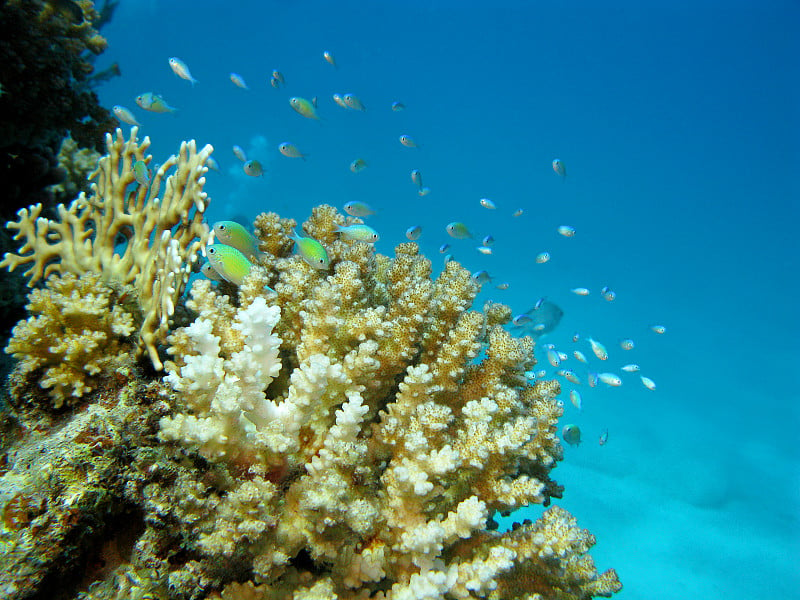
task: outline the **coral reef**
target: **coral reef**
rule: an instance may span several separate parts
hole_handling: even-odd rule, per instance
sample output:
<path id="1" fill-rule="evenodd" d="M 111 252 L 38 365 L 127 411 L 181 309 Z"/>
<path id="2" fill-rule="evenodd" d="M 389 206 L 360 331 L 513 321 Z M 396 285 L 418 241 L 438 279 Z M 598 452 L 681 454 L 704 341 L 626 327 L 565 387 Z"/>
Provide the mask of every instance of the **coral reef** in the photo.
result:
<path id="1" fill-rule="evenodd" d="M 68 402 L 59 414 L 46 409 L 53 401 L 39 384 L 48 367 L 34 357 L 45 349 L 42 332 L 75 317 L 74 335 L 60 336 L 80 343 L 80 331 L 109 357 L 121 354 L 134 327 L 151 306 L 141 301 L 143 259 L 178 244 L 183 270 L 206 238 L 201 190 L 205 156 L 187 145 L 160 204 L 154 201 L 166 168 L 157 171 L 151 189 L 129 190 L 131 160 L 148 161 L 134 131 L 130 140 L 108 138 L 109 156 L 101 160 L 93 195 L 60 209 L 61 222 L 37 220 L 35 206 L 12 225 L 26 242 L 20 254 L 5 257 L 6 266 L 27 265 L 31 281 L 47 278 L 47 288 L 31 294 L 31 309 L 39 314 L 20 326 L 19 353 L 32 364 L 10 393 L 17 421 L 6 428 L 27 436 L 8 435 L 0 459 L 0 569 L 0 596 L 15 600 L 35 597 L 97 599 L 158 598 L 445 600 L 463 598 L 568 600 L 610 595 L 622 588 L 613 569 L 598 574 L 588 551 L 596 542 L 565 510 L 551 505 L 539 519 L 500 533 L 493 517 L 531 505 L 547 506 L 564 491 L 550 476 L 563 452 L 556 432 L 563 410 L 557 381 L 528 382 L 523 373 L 534 365 L 532 337 L 514 338 L 507 330 L 511 309 L 493 302 L 472 310 L 478 287 L 466 269 L 451 260 L 437 277 L 415 243 L 400 244 L 392 257 L 377 254 L 370 244 L 340 238 L 336 226 L 358 222 L 325 205 L 316 207 L 302 229 L 325 246 L 332 266 L 323 272 L 292 253 L 294 221 L 268 212 L 256 218 L 256 234 L 263 254 L 239 287 L 197 279 L 186 302 L 189 320 L 167 336 L 166 376 L 146 375 L 124 365 L 91 365 L 97 351 L 70 360 L 75 378 L 89 388 L 79 411 Z M 183 216 L 169 225 L 152 225 L 151 205 L 159 215 L 177 213 L 179 189 Z M 67 301 L 94 294 L 79 313 Z M 114 251 L 115 234 L 127 235 L 126 249 Z M 98 324 L 80 321 L 93 312 Z M 64 399 L 75 391 L 61 387 Z"/>
<path id="2" fill-rule="evenodd" d="M 5 351 L 19 359 L 18 370 L 24 377 L 38 369 L 44 370 L 39 379 L 41 387 L 48 389 L 56 408 L 82 396 L 96 387 L 95 378 L 101 374 L 107 374 L 118 368 L 132 366 L 132 346 L 127 340 L 135 330 L 134 317 L 123 304 L 118 303 L 113 289 L 102 284 L 100 273 L 88 273 L 80 278 L 72 273 L 62 275 L 51 275 L 44 289 L 35 289 L 30 293 L 27 309 L 32 316 L 18 324 L 12 331 L 12 338 Z"/>
<path id="3" fill-rule="evenodd" d="M 102 158 L 92 176 L 91 196 L 81 195 L 67 206 L 57 206 L 58 220 L 41 218 L 42 205 L 38 204 L 18 212 L 19 221 L 9 223 L 7 227 L 16 231 L 14 239 L 24 241 L 18 253 L 6 253 L 0 264 L 12 270 L 25 264 L 29 286 L 55 273 L 72 273 L 79 276 L 89 273 L 99 273 L 108 285 L 131 294 L 141 318 L 138 324 L 138 350 L 147 352 L 156 370 L 162 367 L 157 348 L 169 329 L 169 321 L 200 250 L 208 239 L 209 229 L 202 221 L 208 198 L 202 190 L 207 169 L 205 162 L 213 149 L 209 144 L 198 152 L 194 141 L 182 143 L 179 155 L 168 158 L 154 174 L 149 186 L 137 184 L 132 165 L 138 160 L 150 165 L 153 156 L 145 154 L 151 142 L 147 137 L 139 144 L 137 140 L 138 129 L 133 127 L 128 141 L 120 129 L 106 137 L 107 155 Z M 174 166 L 175 172 L 167 175 Z"/>
<path id="4" fill-rule="evenodd" d="M 49 187 L 56 203 L 65 203 L 70 202 L 82 192 L 89 193 L 90 189 L 91 174 L 96 170 L 101 155 L 95 149 L 81 148 L 75 140 L 68 136 L 63 139 L 58 155 L 58 162 L 59 168 L 64 173 L 64 177 L 60 182 Z"/>

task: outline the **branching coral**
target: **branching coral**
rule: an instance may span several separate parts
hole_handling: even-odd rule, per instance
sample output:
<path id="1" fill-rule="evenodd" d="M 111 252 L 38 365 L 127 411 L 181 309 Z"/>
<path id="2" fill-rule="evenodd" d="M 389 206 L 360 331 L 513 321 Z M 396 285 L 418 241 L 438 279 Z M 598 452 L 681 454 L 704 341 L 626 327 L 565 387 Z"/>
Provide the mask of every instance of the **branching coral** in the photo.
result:
<path id="1" fill-rule="evenodd" d="M 72 273 L 79 276 L 97 272 L 107 284 L 121 288 L 130 285 L 141 315 L 138 339 L 138 350 L 146 351 L 157 369 L 163 367 L 156 348 L 169 330 L 169 321 L 196 259 L 209 234 L 208 227 L 202 221 L 208 198 L 202 190 L 205 180 L 205 161 L 214 149 L 209 145 L 198 152 L 194 141 L 182 143 L 179 156 L 171 156 L 157 170 L 150 185 L 139 185 L 134 178 L 133 165 L 138 160 L 150 165 L 152 157 L 146 153 L 151 141 L 146 137 L 140 144 L 137 140 L 138 129 L 133 127 L 129 141 L 124 139 L 121 129 L 106 137 L 107 155 L 101 158 L 92 178 L 92 195 L 82 194 L 67 206 L 57 206 L 58 220 L 41 218 L 42 206 L 38 204 L 18 212 L 19 221 L 7 224 L 9 228 L 16 231 L 14 238 L 23 242 L 18 254 L 7 252 L 0 264 L 12 270 L 25 264 L 30 285 L 55 273 Z M 167 175 L 174 166 L 175 173 Z"/>
<path id="2" fill-rule="evenodd" d="M 194 284 L 190 306 L 200 314 L 196 322 L 172 335 L 168 381 L 176 393 L 177 413 L 161 420 L 161 438 L 179 441 L 244 476 L 224 487 L 206 514 L 188 507 L 210 502 L 198 492 L 151 488 L 151 497 L 179 527 L 192 527 L 190 547 L 206 558 L 239 565 L 244 561 L 256 584 L 225 591 L 260 598 L 383 598 L 387 600 L 437 598 L 583 598 L 614 593 L 620 586 L 613 569 L 600 576 L 585 553 L 595 541 L 564 510 L 551 508 L 533 525 L 502 534 L 489 529 L 492 514 L 548 501 L 558 488 L 548 477 L 563 452 L 555 433 L 562 410 L 557 383 L 527 384 L 521 374 L 533 365 L 533 340 L 513 338 L 503 327 L 511 312 L 498 305 L 488 305 L 485 313 L 469 310 L 478 289 L 467 270 L 451 261 L 434 282 L 430 263 L 413 244 L 398 245 L 394 259 L 375 254 L 371 245 L 339 239 L 334 226 L 348 221 L 329 206 L 320 206 L 303 229 L 326 245 L 333 266 L 330 273 L 319 272 L 287 252 L 289 227 L 276 215 L 262 215 L 257 221 L 267 268 L 254 268 L 240 289 L 236 303 L 214 291 L 208 281 Z M 194 567 L 196 585 L 215 585 L 226 578 L 201 562 Z"/>

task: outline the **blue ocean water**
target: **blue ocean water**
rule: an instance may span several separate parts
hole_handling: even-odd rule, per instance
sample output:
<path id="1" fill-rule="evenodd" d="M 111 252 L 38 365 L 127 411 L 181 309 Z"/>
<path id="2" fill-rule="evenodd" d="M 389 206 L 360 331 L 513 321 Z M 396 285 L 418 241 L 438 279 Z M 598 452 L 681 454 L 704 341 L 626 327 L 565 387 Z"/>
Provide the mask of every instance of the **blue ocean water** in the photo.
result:
<path id="1" fill-rule="evenodd" d="M 587 343 L 571 341 L 574 332 L 603 341 L 609 349 L 608 371 L 634 361 L 658 384 L 655 392 L 643 388 L 636 374 L 624 374 L 621 388 L 581 386 L 583 410 L 568 404 L 563 422 L 579 424 L 585 442 L 565 449 L 565 458 L 552 475 L 567 487 L 561 504 L 598 537 L 592 553 L 600 569 L 615 566 L 624 584 L 621 599 L 701 598 L 756 599 L 796 597 L 800 582 L 800 459 L 797 442 L 800 399 L 797 302 L 800 99 L 800 7 L 793 1 L 559 2 L 237 2 L 124 1 L 103 33 L 110 43 L 97 68 L 119 61 L 123 75 L 100 88 L 101 102 L 131 107 L 152 139 L 155 161 L 160 162 L 186 138 L 213 144 L 222 172 L 208 174 L 209 221 L 273 210 L 303 221 L 314 204 L 366 200 L 379 212 L 367 221 L 381 233 L 377 251 L 389 254 L 410 225 L 422 226 L 421 248 L 440 267 L 439 245 L 449 241 L 453 255 L 471 270 L 487 269 L 493 278 L 477 301 L 500 300 L 522 313 L 543 296 L 563 307 L 564 320 L 546 340 L 567 353 L 577 348 L 590 355 Z M 180 110 L 175 115 L 144 113 L 133 100 L 147 90 L 158 93 Z M 230 149 L 237 143 L 267 168 L 263 178 L 246 177 Z M 321 122 L 301 118 L 287 102 L 291 96 L 319 97 Z M 199 82 L 193 87 L 173 74 L 166 63 L 170 55 L 184 59 Z M 364 113 L 336 107 L 331 94 L 355 93 L 368 108 Z M 464 221 L 477 239 L 449 240 L 444 228 L 449 221 Z M 310 156 L 306 162 L 281 156 L 276 145 L 289 140 Z M 408 174 L 416 167 L 432 193 L 420 199 Z M 492 256 L 481 255 L 474 248 L 487 233 L 497 239 Z M 267 83 L 273 68 L 286 75 L 286 87 L 277 91 Z M 241 73 L 251 90 L 238 89 L 228 79 L 229 72 Z M 554 157 L 563 160 L 568 175 L 563 181 L 550 167 Z M 618 299 L 606 303 L 597 292 L 604 284 L 613 287 Z M 349 163 L 360 156 L 370 164 L 362 173 L 350 173 Z M 411 135 L 421 146 L 407 149 L 397 141 L 400 134 Z M 574 225 L 574 239 L 557 235 L 557 226 Z M 623 352 L 617 341 L 632 337 L 636 349 Z M 335 54 L 337 69 L 321 59 L 324 49 Z M 511 516 L 514 521 L 539 515 L 539 508 Z M 534 255 L 550 251 L 551 262 L 536 265 Z M 593 290 L 586 298 L 569 293 L 576 286 Z M 492 198 L 496 211 L 479 206 L 481 197 Z M 648 329 L 654 322 L 667 326 L 663 336 Z M 408 107 L 402 113 L 389 110 L 394 99 Z M 598 436 L 607 428 L 608 444 L 598 446 Z"/>

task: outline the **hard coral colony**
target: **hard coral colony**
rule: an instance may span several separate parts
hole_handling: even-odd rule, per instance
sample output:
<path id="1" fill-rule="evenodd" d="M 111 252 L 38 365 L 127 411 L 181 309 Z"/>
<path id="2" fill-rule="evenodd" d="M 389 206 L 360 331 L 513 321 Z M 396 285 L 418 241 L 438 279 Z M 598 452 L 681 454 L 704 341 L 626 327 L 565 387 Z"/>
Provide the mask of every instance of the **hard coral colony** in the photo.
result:
<path id="1" fill-rule="evenodd" d="M 315 269 L 292 251 L 295 221 L 262 213 L 254 223 L 262 254 L 237 289 L 198 278 L 182 310 L 182 291 L 191 265 L 209 235 L 201 216 L 209 202 L 202 190 L 210 146 L 197 153 L 192 141 L 155 173 L 151 187 L 135 186 L 132 163 L 151 160 L 134 127 L 127 142 L 120 131 L 107 139 L 108 155 L 101 160 L 91 195 L 59 208 L 59 221 L 40 220 L 36 206 L 22 211 L 12 227 L 24 242 L 20 254 L 5 256 L 3 266 L 29 265 L 30 283 L 46 278 L 46 288 L 32 292 L 29 321 L 19 324 L 8 350 L 21 359 L 18 377 L 50 388 L 50 399 L 26 383 L 15 386 L 13 401 L 24 423 L 52 422 L 52 405 L 77 404 L 82 394 L 88 409 L 64 415 L 68 423 L 12 455 L 0 478 L 5 519 L 0 557 L 4 593 L 16 598 L 47 577 L 68 579 L 58 557 L 80 555 L 64 541 L 87 535 L 87 519 L 103 520 L 124 509 L 137 517 L 129 550 L 83 591 L 82 598 L 373 598 L 386 600 L 452 598 L 586 598 L 609 595 L 622 588 L 613 569 L 598 575 L 587 552 L 595 540 L 563 509 L 552 506 L 537 520 L 501 534 L 493 516 L 561 497 L 562 488 L 549 475 L 563 454 L 556 430 L 563 410 L 557 381 L 527 382 L 523 374 L 533 366 L 533 339 L 512 337 L 504 328 L 512 316 L 509 307 L 490 303 L 481 311 L 469 309 L 479 289 L 467 270 L 451 260 L 434 281 L 430 262 L 413 242 L 398 245 L 393 258 L 376 253 L 372 245 L 338 235 L 339 228 L 357 222 L 322 204 L 301 228 L 328 251 L 330 270 Z M 152 379 L 97 356 L 127 356 L 134 347 L 161 368 L 160 348 L 167 345 L 166 377 Z M 46 477 L 29 466 L 40 447 L 49 466 Z M 113 526 L 95 527 L 96 545 L 113 536 Z M 49 540 L 45 558 L 40 540 Z M 87 485 L 76 486 L 82 472 Z"/>

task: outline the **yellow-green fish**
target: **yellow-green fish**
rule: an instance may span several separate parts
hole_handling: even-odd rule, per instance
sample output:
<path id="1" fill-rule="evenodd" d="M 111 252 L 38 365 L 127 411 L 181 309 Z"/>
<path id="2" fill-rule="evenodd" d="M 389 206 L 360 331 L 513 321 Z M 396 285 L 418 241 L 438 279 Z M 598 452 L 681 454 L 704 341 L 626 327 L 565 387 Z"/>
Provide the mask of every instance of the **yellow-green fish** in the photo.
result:
<path id="1" fill-rule="evenodd" d="M 151 92 L 147 92 L 136 97 L 136 103 L 142 109 L 157 113 L 162 113 L 175 112 L 177 109 L 168 105 L 166 101 L 159 95 Z"/>
<path id="2" fill-rule="evenodd" d="M 250 160 L 244 163 L 243 167 L 244 173 L 250 176 L 258 177 L 263 175 L 263 168 L 260 162 L 256 160 Z"/>
<path id="3" fill-rule="evenodd" d="M 135 179 L 140 185 L 145 186 L 149 185 L 150 181 L 150 176 L 147 165 L 144 161 L 139 160 L 134 162 L 133 167 L 133 172 Z"/>
<path id="4" fill-rule="evenodd" d="M 369 164 L 362 158 L 358 158 L 353 161 L 350 165 L 350 170 L 354 173 L 358 173 L 366 168 Z"/>
<path id="5" fill-rule="evenodd" d="M 210 262 L 207 262 L 202 265 L 201 269 L 201 273 L 209 279 L 215 281 L 220 281 L 224 279 L 219 275 Z"/>
<path id="6" fill-rule="evenodd" d="M 344 206 L 344 210 L 347 214 L 358 217 L 363 217 L 375 214 L 375 211 L 366 203 L 358 201 L 349 201 Z"/>
<path id="7" fill-rule="evenodd" d="M 367 111 L 364 105 L 359 98 L 352 94 L 347 93 L 343 97 L 343 101 L 347 107 L 356 110 L 363 111 Z"/>
<path id="8" fill-rule="evenodd" d="M 462 239 L 471 238 L 472 235 L 465 224 L 461 222 L 451 222 L 446 226 L 446 230 L 449 235 L 454 238 L 458 239 Z"/>
<path id="9" fill-rule="evenodd" d="M 581 433 L 580 429 L 577 425 L 569 424 L 564 426 L 562 430 L 562 437 L 567 444 L 578 446 L 581 442 Z"/>
<path id="10" fill-rule="evenodd" d="M 295 241 L 297 253 L 311 266 L 316 269 L 327 270 L 331 264 L 326 250 L 318 241 L 310 237 L 303 237 L 296 233 L 292 238 Z"/>
<path id="11" fill-rule="evenodd" d="M 234 247 L 223 244 L 213 244 L 207 248 L 208 261 L 219 275 L 227 281 L 236 285 L 241 285 L 245 278 L 250 272 L 252 265 L 245 255 Z"/>
<path id="12" fill-rule="evenodd" d="M 279 145 L 279 149 L 280 153 L 287 157 L 294 158 L 301 158 L 306 161 L 306 155 L 299 150 L 294 144 L 288 142 L 284 142 Z"/>
<path id="13" fill-rule="evenodd" d="M 337 225 L 336 232 L 341 233 L 344 238 L 349 240 L 370 243 L 378 241 L 379 237 L 378 233 L 373 228 L 363 224 L 352 224 L 354 225 L 344 226 Z"/>
<path id="14" fill-rule="evenodd" d="M 310 101 L 300 97 L 292 97 L 289 101 L 292 108 L 299 114 L 307 118 L 319 120 L 320 119 L 313 104 Z"/>
<path id="15" fill-rule="evenodd" d="M 263 254 L 259 249 L 259 240 L 254 236 L 242 225 L 235 221 L 219 221 L 213 224 L 213 230 L 215 235 L 215 239 L 221 243 L 235 248 L 244 254 L 248 258 L 256 260 L 260 258 Z"/>

